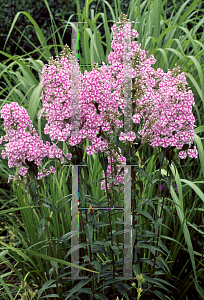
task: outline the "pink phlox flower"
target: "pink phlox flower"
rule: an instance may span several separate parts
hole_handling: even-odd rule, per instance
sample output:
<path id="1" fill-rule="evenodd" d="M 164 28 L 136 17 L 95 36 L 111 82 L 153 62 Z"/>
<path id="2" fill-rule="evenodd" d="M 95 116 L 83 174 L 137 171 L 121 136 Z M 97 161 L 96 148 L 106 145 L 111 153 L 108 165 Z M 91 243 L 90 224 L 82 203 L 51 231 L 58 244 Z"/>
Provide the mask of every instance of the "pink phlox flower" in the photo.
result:
<path id="1" fill-rule="evenodd" d="M 187 157 L 187 153 L 185 151 L 181 151 L 179 152 L 179 156 L 181 159 L 185 159 Z"/>
<path id="2" fill-rule="evenodd" d="M 194 146 L 194 149 L 188 149 L 188 156 L 192 158 L 195 157 L 193 158 L 197 158 L 198 154 L 198 152 L 196 148 L 196 146 Z"/>
<path id="3" fill-rule="evenodd" d="M 128 141 L 134 141 L 136 137 L 135 133 L 132 131 L 128 133 L 127 133 L 126 137 Z"/>
<path id="4" fill-rule="evenodd" d="M 25 167 L 21 167 L 18 173 L 22 176 L 25 176 L 27 172 L 28 169 Z"/>

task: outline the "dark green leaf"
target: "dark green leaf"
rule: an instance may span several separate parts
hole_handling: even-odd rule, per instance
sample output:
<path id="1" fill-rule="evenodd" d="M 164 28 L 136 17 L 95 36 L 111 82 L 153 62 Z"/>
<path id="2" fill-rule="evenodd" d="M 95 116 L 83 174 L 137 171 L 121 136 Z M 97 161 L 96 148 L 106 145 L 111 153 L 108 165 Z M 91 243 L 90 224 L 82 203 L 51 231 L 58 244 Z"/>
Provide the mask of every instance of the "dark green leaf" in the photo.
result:
<path id="1" fill-rule="evenodd" d="M 87 186 L 85 183 L 84 185 L 80 185 L 79 188 L 79 193 L 82 199 L 83 206 L 85 207 L 85 197 L 87 190 Z"/>
<path id="2" fill-rule="evenodd" d="M 163 220 L 163 218 L 157 218 L 156 222 L 154 224 L 155 232 L 157 232 Z"/>
<path id="3" fill-rule="evenodd" d="M 102 158 L 101 153 L 100 149 L 98 153 L 99 155 L 99 160 L 101 164 L 106 176 L 107 176 L 107 170 L 108 162 L 108 158 L 103 156 Z"/>
<path id="4" fill-rule="evenodd" d="M 70 290 L 68 296 L 64 299 L 67 300 L 72 296 L 72 295 L 78 291 L 92 279 L 88 279 L 86 280 L 82 280 L 77 284 Z"/>
<path id="5" fill-rule="evenodd" d="M 151 221 L 154 222 L 154 220 L 150 214 L 144 210 L 139 208 L 137 208 L 137 213 L 142 215 L 147 218 Z"/>
<path id="6" fill-rule="evenodd" d="M 162 167 L 165 156 L 165 153 L 163 152 L 159 152 L 159 158 L 160 166 Z"/>
<path id="7" fill-rule="evenodd" d="M 45 217 L 46 220 L 52 224 L 53 227 L 54 225 L 53 220 L 49 217 Z"/>
<path id="8" fill-rule="evenodd" d="M 93 224 L 91 223 L 87 223 L 89 224 L 85 224 L 84 229 L 88 240 L 89 240 L 91 247 L 92 247 L 93 232 Z"/>
<path id="9" fill-rule="evenodd" d="M 44 232 L 45 226 L 45 219 L 43 218 L 42 220 L 41 218 L 39 222 L 40 224 L 38 231 L 38 239 L 39 241 L 42 234 L 43 230 Z"/>
<path id="10" fill-rule="evenodd" d="M 128 287 L 129 286 L 121 282 L 118 282 L 114 284 L 114 286 L 122 295 L 124 297 L 127 299 L 129 299 L 127 292 Z"/>
<path id="11" fill-rule="evenodd" d="M 100 293 L 96 293 L 98 294 L 95 294 L 95 298 L 98 300 L 109 300 L 106 296 Z"/>
<path id="12" fill-rule="evenodd" d="M 137 167 L 136 166 L 136 170 L 143 176 L 148 179 L 148 181 L 152 183 L 152 181 L 149 175 L 143 168 Z"/>
<path id="13" fill-rule="evenodd" d="M 119 247 L 117 245 L 113 245 L 112 247 L 111 245 L 111 248 L 114 252 L 119 262 Z"/>

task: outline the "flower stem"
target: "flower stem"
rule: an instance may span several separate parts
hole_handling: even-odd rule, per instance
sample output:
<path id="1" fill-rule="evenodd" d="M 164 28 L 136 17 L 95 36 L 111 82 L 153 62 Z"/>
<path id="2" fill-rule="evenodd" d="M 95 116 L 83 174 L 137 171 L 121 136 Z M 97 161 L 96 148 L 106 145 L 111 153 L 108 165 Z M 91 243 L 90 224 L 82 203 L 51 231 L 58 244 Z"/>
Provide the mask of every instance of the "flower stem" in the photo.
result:
<path id="1" fill-rule="evenodd" d="M 105 171 L 105 181 L 106 189 L 108 204 L 108 208 L 110 208 L 110 206 L 109 197 L 110 197 L 107 186 L 107 176 Z M 108 210 L 109 212 L 109 224 L 111 236 L 111 244 L 113 247 L 113 243 L 112 230 L 111 221 L 110 210 Z M 115 269 L 114 258 L 114 254 L 112 249 L 112 253 L 113 269 L 113 278 L 115 278 Z M 115 287 L 113 288 L 114 292 L 114 300 L 115 298 Z M 103 159 L 104 157 L 104 151 L 103 153 Z"/>

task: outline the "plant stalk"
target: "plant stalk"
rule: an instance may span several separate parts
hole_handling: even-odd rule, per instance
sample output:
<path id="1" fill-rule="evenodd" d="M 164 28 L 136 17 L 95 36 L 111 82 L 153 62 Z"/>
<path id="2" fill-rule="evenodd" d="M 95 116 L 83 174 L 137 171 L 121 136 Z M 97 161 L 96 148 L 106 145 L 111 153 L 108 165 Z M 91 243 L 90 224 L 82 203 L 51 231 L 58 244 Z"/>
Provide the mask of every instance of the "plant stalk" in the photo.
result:
<path id="1" fill-rule="evenodd" d="M 108 204 L 108 208 L 110 208 L 110 204 L 109 197 L 110 197 L 107 186 L 107 177 L 106 172 L 104 172 L 105 174 L 105 181 L 106 189 Z M 110 209 L 109 212 L 109 224 L 111 236 L 111 244 L 113 247 L 113 242 L 112 229 L 111 222 Z M 115 271 L 114 256 L 113 250 L 112 249 L 112 253 L 113 269 L 113 278 L 115 278 Z M 114 295 L 114 300 L 115 298 L 115 287 L 113 287 Z M 104 157 L 104 151 L 103 153 L 103 159 Z"/>

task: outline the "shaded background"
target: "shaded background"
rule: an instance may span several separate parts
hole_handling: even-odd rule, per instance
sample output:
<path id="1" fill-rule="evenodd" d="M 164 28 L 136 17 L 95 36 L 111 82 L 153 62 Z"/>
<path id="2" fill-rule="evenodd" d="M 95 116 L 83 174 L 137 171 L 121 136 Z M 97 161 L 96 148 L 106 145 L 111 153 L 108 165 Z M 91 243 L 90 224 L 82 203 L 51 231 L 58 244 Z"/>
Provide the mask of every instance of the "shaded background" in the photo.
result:
<path id="1" fill-rule="evenodd" d="M 45 0 L 10 0 L 6 1 L 0 0 L 0 50 L 2 51 L 9 31 L 16 14 L 21 11 L 26 11 L 31 15 L 41 29 L 44 35 L 46 40 L 51 36 L 51 22 L 49 13 L 44 1 Z M 35 49 L 33 47 L 23 36 L 22 39 L 19 31 L 23 32 L 28 39 L 37 46 L 40 46 L 40 44 L 33 27 L 27 17 L 22 14 L 21 13 L 18 19 L 7 43 L 4 51 L 12 55 L 22 55 Z M 67 0 L 48 0 L 48 3 L 58 29 L 65 24 L 62 23 L 65 19 L 67 21 L 71 15 L 77 13 L 77 7 L 75 1 Z M 90 16 L 90 10 L 94 9 L 96 16 L 96 12 L 103 12 L 103 1 L 93 0 L 89 7 L 89 18 Z M 71 28 L 69 25 L 63 40 L 64 44 L 71 46 Z M 130 1 L 128 0 L 119 0 L 121 11 L 127 15 L 128 8 Z M 167 18 L 170 18 L 174 6 L 173 1 L 167 1 L 167 6 L 166 14 Z M 178 11 L 181 6 L 185 1 L 183 0 L 175 1 L 175 11 Z M 112 17 L 109 8 L 105 4 L 108 20 L 112 20 Z M 114 12 L 115 8 L 115 0 L 106 1 L 110 4 Z M 79 0 L 82 13 L 85 5 L 85 0 Z M 102 25 L 99 29 L 102 35 L 106 34 Z M 99 25 L 102 21 L 101 15 L 97 20 L 97 25 Z M 32 54 L 33 59 L 38 59 L 38 54 L 36 53 Z M 5 60 L 5 56 L 0 53 L 0 61 Z M 52 45 L 53 42 L 51 37 L 48 41 L 48 45 Z M 190 0 L 184 11 L 190 6 L 193 0 Z M 63 35 L 64 28 L 59 29 L 60 35 Z M 71 21 L 77 21 L 77 16 L 74 16 Z M 109 22 L 108 25 L 111 29 L 113 22 Z M 189 30 L 193 27 L 192 23 L 188 25 Z M 55 56 L 53 47 L 51 50 L 52 55 Z M 200 8 L 204 6 L 202 3 Z M 198 31 L 201 32 L 202 28 Z"/>

